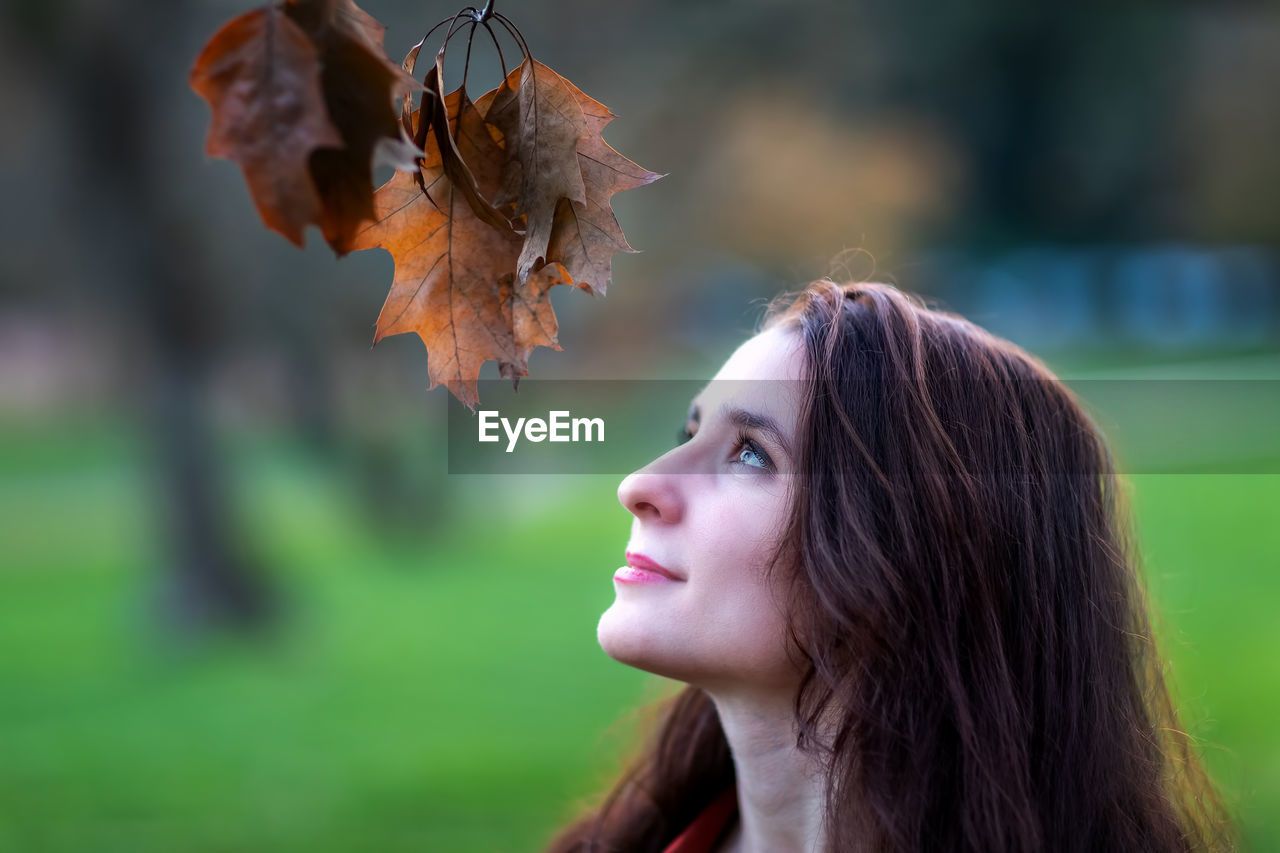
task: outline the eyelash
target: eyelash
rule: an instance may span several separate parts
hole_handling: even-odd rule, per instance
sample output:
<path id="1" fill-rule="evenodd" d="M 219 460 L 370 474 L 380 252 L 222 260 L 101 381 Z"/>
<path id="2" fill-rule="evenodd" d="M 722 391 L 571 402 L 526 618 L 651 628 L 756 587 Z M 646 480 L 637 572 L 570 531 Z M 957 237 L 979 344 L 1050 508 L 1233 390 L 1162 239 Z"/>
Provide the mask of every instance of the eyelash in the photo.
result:
<path id="1" fill-rule="evenodd" d="M 764 464 L 761 470 L 774 471 L 774 465 L 768 453 L 744 431 L 739 431 L 735 438 L 733 451 L 735 463 L 744 449 L 749 450 L 757 456 Z M 693 433 L 685 426 L 679 430 L 677 434 L 678 443 L 682 444 L 693 438 Z"/>

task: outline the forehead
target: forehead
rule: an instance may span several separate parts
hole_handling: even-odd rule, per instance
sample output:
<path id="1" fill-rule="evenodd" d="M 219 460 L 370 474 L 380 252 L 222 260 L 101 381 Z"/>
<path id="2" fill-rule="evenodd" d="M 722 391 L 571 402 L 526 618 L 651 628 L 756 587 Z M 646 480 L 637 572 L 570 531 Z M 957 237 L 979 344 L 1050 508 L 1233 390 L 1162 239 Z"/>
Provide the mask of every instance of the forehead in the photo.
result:
<path id="1" fill-rule="evenodd" d="M 758 334 L 744 342 L 730 357 L 716 375 L 715 380 L 800 380 L 803 364 L 803 353 L 798 333 L 785 327 L 775 327 Z"/>
<path id="2" fill-rule="evenodd" d="M 781 327 L 774 327 L 747 340 L 732 354 L 712 380 L 695 398 L 694 403 L 705 413 L 723 405 L 728 405 L 778 413 L 794 408 L 804 365 L 803 345 L 796 331 Z"/>

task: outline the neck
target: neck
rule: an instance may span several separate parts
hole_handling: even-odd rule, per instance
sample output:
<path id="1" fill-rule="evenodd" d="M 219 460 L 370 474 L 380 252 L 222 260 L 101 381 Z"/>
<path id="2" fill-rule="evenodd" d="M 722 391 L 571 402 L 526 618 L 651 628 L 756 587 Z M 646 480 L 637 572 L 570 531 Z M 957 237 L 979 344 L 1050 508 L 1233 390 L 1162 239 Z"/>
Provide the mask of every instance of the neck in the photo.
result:
<path id="1" fill-rule="evenodd" d="M 748 696 L 709 692 L 715 704 L 732 753 L 735 767 L 740 820 L 725 849 L 734 853 L 761 853 L 784 850 L 800 853 L 815 853 L 824 849 L 823 805 L 824 801 L 824 775 L 817 759 L 797 749 L 792 701 L 789 696 Z"/>

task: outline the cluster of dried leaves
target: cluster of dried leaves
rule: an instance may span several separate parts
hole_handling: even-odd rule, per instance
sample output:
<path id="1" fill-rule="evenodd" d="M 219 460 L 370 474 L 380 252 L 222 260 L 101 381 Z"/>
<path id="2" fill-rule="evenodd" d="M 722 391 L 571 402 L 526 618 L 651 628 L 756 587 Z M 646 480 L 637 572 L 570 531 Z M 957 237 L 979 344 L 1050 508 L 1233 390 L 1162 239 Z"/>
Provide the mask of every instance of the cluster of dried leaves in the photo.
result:
<path id="1" fill-rule="evenodd" d="M 560 283 L 603 295 L 611 276 L 612 254 L 631 251 L 611 209 L 611 196 L 661 177 L 636 165 L 606 144 L 600 133 L 614 115 L 551 69 L 533 59 L 511 22 L 491 10 L 466 9 L 451 21 L 444 43 L 420 85 L 413 76 L 422 41 L 399 67 L 387 59 L 382 47 L 384 28 L 350 0 L 287 0 L 232 19 L 208 42 L 191 71 L 191 85 L 213 108 L 206 152 L 239 162 L 264 223 L 300 246 L 308 224 L 317 224 L 336 254 L 381 246 L 395 259 L 395 278 L 377 322 L 375 338 L 416 331 L 427 347 L 431 388 L 442 383 L 468 407 L 478 403 L 477 380 L 484 361 L 496 360 L 501 374 L 515 381 L 528 374 L 528 359 L 535 346 L 558 348 L 556 319 L 547 292 Z M 522 44 L 523 60 L 497 88 L 473 100 L 463 85 L 443 93 L 445 49 L 458 21 L 487 27 L 492 16 Z M 371 181 L 375 159 L 402 170 L 375 192 Z"/>

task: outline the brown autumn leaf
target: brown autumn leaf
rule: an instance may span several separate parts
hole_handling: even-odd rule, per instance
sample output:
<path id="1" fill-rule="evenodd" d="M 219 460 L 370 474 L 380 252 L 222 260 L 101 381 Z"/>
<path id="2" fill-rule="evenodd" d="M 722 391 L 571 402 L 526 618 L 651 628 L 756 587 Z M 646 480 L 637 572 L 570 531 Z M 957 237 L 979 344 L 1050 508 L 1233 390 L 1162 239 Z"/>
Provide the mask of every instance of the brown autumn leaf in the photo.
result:
<path id="1" fill-rule="evenodd" d="M 525 219 L 525 237 L 517 267 L 517 279 L 523 283 L 531 272 L 545 264 L 557 206 L 561 197 L 586 204 L 586 192 L 576 152 L 580 143 L 590 132 L 573 85 L 542 63 L 527 57 L 499 86 L 484 114 L 485 119 L 503 134 L 506 158 L 501 196 L 497 200 L 498 206 L 513 202 L 515 214 Z"/>
<path id="2" fill-rule="evenodd" d="M 498 230 L 516 233 L 508 218 L 489 201 L 468 164 L 468 158 L 464 157 L 453 137 L 452 126 L 446 116 L 447 109 L 442 92 L 444 50 L 437 54 L 434 66 L 424 82 L 423 105 L 431 107 L 432 113 L 419 113 L 421 125 L 415 132 L 414 140 L 423 135 L 422 128 L 429 121 L 442 162 L 444 172 L 456 190 L 461 191 L 475 214 L 481 219 Z M 472 149 L 475 157 L 496 156 L 500 165 L 502 156 L 501 149 L 488 144 L 483 150 Z M 483 129 L 483 115 L 467 100 L 463 102 L 468 112 L 474 112 Z"/>
<path id="3" fill-rule="evenodd" d="M 560 202 L 547 252 L 548 261 L 562 264 L 572 283 L 589 292 L 604 295 L 611 278 L 612 254 L 636 252 L 627 242 L 612 210 L 610 200 L 618 192 L 646 185 L 664 176 L 642 168 L 613 149 L 601 136 L 604 127 L 616 117 L 606 107 L 575 88 L 574 91 L 591 132 L 579 142 L 577 154 L 586 193 L 585 204 L 565 199 Z"/>
<path id="4" fill-rule="evenodd" d="M 391 97 L 420 87 L 413 78 L 387 59 L 382 48 L 383 27 L 351 0 L 284 0 L 235 18 L 216 33 L 195 61 L 189 77 L 191 86 L 210 103 L 213 115 L 206 150 L 212 156 L 226 157 L 241 164 L 257 208 L 267 225 L 301 247 L 307 224 L 318 224 L 335 253 L 346 254 L 354 229 L 373 217 L 373 164 L 375 155 L 402 168 L 413 168 L 418 152 L 401 132 Z"/>
<path id="5" fill-rule="evenodd" d="M 458 399 L 474 409 L 480 367 L 489 359 L 513 382 L 528 374 L 528 358 L 538 345 L 559 349 L 557 321 L 548 295 L 552 287 L 564 283 L 602 294 L 609 281 L 613 253 L 631 250 L 611 211 L 611 195 L 659 178 L 623 157 L 605 143 L 600 133 L 612 117 L 608 110 L 531 56 L 522 38 L 505 17 L 469 7 L 431 30 L 471 18 L 471 34 L 495 17 L 522 47 L 524 62 L 474 105 L 466 94 L 466 64 L 459 91 L 442 96 L 444 45 L 421 86 L 411 77 L 425 39 L 413 47 L 401 67 L 390 63 L 383 51 L 384 28 L 351 0 L 274 0 L 273 5 L 232 21 L 210 41 L 192 69 L 192 85 L 214 108 L 208 152 L 239 161 L 265 222 L 301 246 L 307 224 L 317 223 L 335 253 L 384 246 L 395 258 L 396 276 L 378 320 L 375 341 L 392 334 L 416 332 L 428 348 L 431 385 L 445 384 Z M 381 156 L 404 170 L 375 192 L 371 189 L 373 161 Z M 424 91 L 420 110 L 412 111 L 414 90 Z"/>
<path id="6" fill-rule="evenodd" d="M 609 203 L 614 193 L 648 184 L 663 176 L 642 168 L 613 149 L 601 136 L 604 127 L 615 117 L 607 108 L 543 64 L 528 61 L 510 73 L 501 86 L 477 100 L 477 108 L 517 146 L 532 132 L 565 147 L 572 128 L 576 131 L 571 150 L 583 191 L 581 199 L 565 193 L 555 197 L 555 185 L 567 183 L 554 177 L 535 182 L 539 221 L 536 227 L 530 219 L 522 263 L 561 263 L 566 282 L 603 296 L 611 277 L 612 254 L 631 251 Z M 508 165 L 504 181 L 506 194 L 526 181 L 525 157 L 513 154 L 508 141 Z M 530 80 L 529 65 L 537 71 L 535 80 L 555 94 L 535 97 L 516 91 Z M 544 108 L 538 120 L 512 117 L 527 106 Z M 568 147 L 557 150 L 556 165 L 562 171 L 570 161 Z M 545 203 L 553 200 L 551 225 L 544 242 L 541 232 L 547 228 Z M 564 97 L 572 96 L 574 108 L 565 108 Z M 541 130 L 549 125 L 557 128 L 555 132 Z"/>
<path id="7" fill-rule="evenodd" d="M 230 21 L 213 36 L 196 59 L 188 79 L 193 89 L 210 103 L 212 119 L 206 142 L 206 154 L 236 161 L 242 169 L 253 200 L 265 224 L 299 246 L 304 245 L 306 226 L 320 221 L 322 202 L 309 173 L 309 159 L 316 149 L 340 146 L 343 142 L 325 110 L 318 51 L 303 30 L 279 9 L 272 6 L 245 13 Z"/>
<path id="8" fill-rule="evenodd" d="M 545 346 L 557 351 L 561 350 L 558 340 L 558 322 L 548 295 L 550 288 L 556 285 L 573 283 L 559 264 L 548 264 L 529 276 L 522 286 L 513 279 L 504 284 L 502 295 L 509 312 L 509 323 L 512 330 L 515 361 L 499 361 L 498 367 L 500 376 L 513 380 L 513 387 L 518 387 L 519 378 L 528 375 L 527 360 L 536 346 Z"/>
<path id="9" fill-rule="evenodd" d="M 342 146 L 317 150 L 310 159 L 311 174 L 323 204 L 319 225 L 331 248 L 340 256 L 352 250 L 354 235 L 362 224 L 375 218 L 373 172 L 375 156 L 400 168 L 412 169 L 418 152 L 403 133 L 392 99 L 421 87 L 403 68 L 387 58 L 383 49 L 384 27 L 350 0 L 285 0 L 284 9 L 318 47 L 322 71 L 321 79 L 327 113 L 342 137 Z"/>
<path id="10" fill-rule="evenodd" d="M 557 347 L 554 320 L 545 292 L 556 282 L 539 272 L 523 287 L 515 283 L 515 266 L 522 242 L 512 231 L 496 229 L 477 216 L 463 194 L 446 175 L 442 155 L 431 136 L 420 167 L 425 193 L 413 176 L 399 171 L 375 195 L 376 222 L 363 228 L 354 238 L 352 249 L 386 248 L 395 259 L 395 278 L 377 322 L 375 342 L 393 334 L 416 332 L 426 345 L 431 388 L 443 383 L 463 403 L 473 408 L 478 400 L 477 378 L 484 362 L 491 359 L 508 366 L 503 375 L 526 375 L 528 353 L 537 345 Z M 502 150 L 463 91 L 459 89 L 442 99 L 458 150 L 470 165 L 482 193 L 494 194 L 501 180 Z M 420 112 L 412 117 L 421 122 Z"/>
<path id="11" fill-rule="evenodd" d="M 427 128 L 423 125 L 424 138 L 420 140 L 415 137 L 416 130 L 415 126 L 416 122 L 412 90 L 402 94 L 401 105 L 401 120 L 402 126 L 409 138 L 413 140 L 419 149 L 423 149 L 425 145 L 425 132 Z M 412 78 L 416 65 L 417 59 L 426 39 L 424 38 L 412 47 L 402 63 L 401 69 Z"/>

